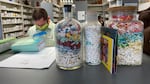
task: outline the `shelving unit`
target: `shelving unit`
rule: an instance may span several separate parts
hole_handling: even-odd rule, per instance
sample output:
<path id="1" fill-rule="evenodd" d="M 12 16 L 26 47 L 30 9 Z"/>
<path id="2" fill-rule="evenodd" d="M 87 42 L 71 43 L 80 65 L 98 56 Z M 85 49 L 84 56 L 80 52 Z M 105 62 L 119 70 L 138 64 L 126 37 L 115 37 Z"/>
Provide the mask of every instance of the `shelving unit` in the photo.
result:
<path id="1" fill-rule="evenodd" d="M 26 31 L 29 27 L 33 25 L 32 20 L 31 13 L 32 15 L 33 7 L 24 5 L 22 4 L 17 3 L 9 1 L 4 0 L 0 0 L 0 10 L 1 18 L 0 16 L 1 22 L 1 28 L 0 30 L 1 36 L 0 40 L 1 39 L 12 37 L 20 37 L 24 36 Z"/>
<path id="2" fill-rule="evenodd" d="M 109 8 L 109 7 L 120 6 L 138 6 L 138 0 L 112 0 L 108 2 L 107 0 L 102 0 L 102 4 L 88 4 L 88 10 L 93 10 L 97 11 L 99 15 L 100 15 L 105 19 L 103 20 L 107 20 L 109 17 L 108 11 L 105 10 Z M 144 6 L 140 8 L 146 8 Z M 147 3 L 148 5 L 147 6 L 149 5 L 148 2 Z M 142 2 L 144 1 L 142 0 L 141 0 Z M 145 1 L 149 1 L 147 0 Z"/>
<path id="3" fill-rule="evenodd" d="M 21 10 L 22 8 L 21 4 L 19 4 L 12 2 L 1 0 L 0 0 L 1 16 L 2 32 L 3 32 L 2 34 L 2 38 L 17 37 L 19 37 L 23 35 L 23 27 L 22 24 L 23 26 L 22 16 L 21 18 L 22 14 Z"/>
<path id="4" fill-rule="evenodd" d="M 145 2 L 147 1 L 143 2 L 142 0 L 141 1 L 139 4 L 138 11 L 141 11 L 146 9 L 150 7 L 150 1 Z"/>
<path id="5" fill-rule="evenodd" d="M 23 10 L 23 23 L 24 21 L 23 26 L 24 30 L 24 34 L 26 34 L 27 30 L 33 25 L 32 18 L 32 13 L 34 8 L 30 6 L 24 5 L 22 6 Z"/>
<path id="6" fill-rule="evenodd" d="M 56 23 L 61 20 L 63 15 L 61 14 L 62 12 L 61 6 L 60 6 L 57 4 L 52 3 L 47 1 L 42 1 L 44 2 L 41 2 L 40 6 L 46 10 L 48 14 L 49 17 L 50 15 L 50 19 L 55 23 Z"/>
<path id="7" fill-rule="evenodd" d="M 109 2 L 106 2 L 102 4 L 88 4 L 88 10 L 93 10 L 97 12 L 99 16 L 100 14 L 104 19 L 105 21 L 108 17 L 108 11 L 107 13 L 106 9 L 109 8 Z"/>
<path id="8" fill-rule="evenodd" d="M 53 22 L 56 23 L 62 19 L 62 14 L 61 13 L 62 11 L 60 6 L 56 4 L 53 4 Z"/>

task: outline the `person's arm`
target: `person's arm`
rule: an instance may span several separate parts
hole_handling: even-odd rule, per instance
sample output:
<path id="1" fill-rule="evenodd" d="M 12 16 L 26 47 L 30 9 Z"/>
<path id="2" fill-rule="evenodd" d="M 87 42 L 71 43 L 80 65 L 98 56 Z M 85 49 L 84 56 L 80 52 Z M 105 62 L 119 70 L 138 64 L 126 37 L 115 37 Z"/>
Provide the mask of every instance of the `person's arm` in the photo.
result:
<path id="1" fill-rule="evenodd" d="M 49 27 L 51 30 L 51 37 L 50 35 L 51 39 L 56 40 L 54 39 L 55 37 L 55 27 L 56 27 L 55 23 L 53 23 L 50 19 L 49 22 Z"/>
<path id="2" fill-rule="evenodd" d="M 53 23 L 52 22 L 53 27 L 52 32 L 52 37 L 54 41 L 55 39 L 55 31 L 56 25 Z"/>
<path id="3" fill-rule="evenodd" d="M 27 32 L 27 36 L 33 36 L 34 33 L 35 35 L 36 29 L 35 25 L 31 27 L 30 27 Z"/>

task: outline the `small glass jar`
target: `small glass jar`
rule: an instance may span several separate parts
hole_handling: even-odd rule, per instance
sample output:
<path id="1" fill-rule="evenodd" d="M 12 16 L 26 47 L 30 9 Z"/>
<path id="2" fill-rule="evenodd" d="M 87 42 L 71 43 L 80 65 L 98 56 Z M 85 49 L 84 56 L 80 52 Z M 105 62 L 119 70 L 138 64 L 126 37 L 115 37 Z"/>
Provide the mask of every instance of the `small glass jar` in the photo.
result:
<path id="1" fill-rule="evenodd" d="M 57 23 L 56 26 L 55 32 L 56 46 L 56 60 L 57 66 L 61 69 L 68 70 L 72 70 L 80 68 L 82 64 L 82 30 L 79 22 L 76 20 L 72 18 L 71 5 L 64 5 L 64 19 Z"/>
<path id="2" fill-rule="evenodd" d="M 85 42 L 84 40 L 85 48 L 84 47 L 85 51 L 85 60 L 88 65 L 96 65 L 100 64 L 100 39 L 99 41 L 100 37 L 100 31 L 101 25 L 98 21 L 98 19 L 96 11 L 87 11 L 87 21 L 85 25 L 84 26 L 84 38 Z"/>
<path id="3" fill-rule="evenodd" d="M 110 13 L 110 17 L 107 25 L 108 27 L 113 28 L 118 30 L 118 47 L 117 60 L 117 64 L 120 65 L 141 65 L 142 63 L 143 45 L 143 23 L 141 21 L 137 20 L 136 19 L 136 12 L 137 8 L 133 6 L 122 6 L 118 7 L 113 7 L 108 9 L 109 13 Z"/>

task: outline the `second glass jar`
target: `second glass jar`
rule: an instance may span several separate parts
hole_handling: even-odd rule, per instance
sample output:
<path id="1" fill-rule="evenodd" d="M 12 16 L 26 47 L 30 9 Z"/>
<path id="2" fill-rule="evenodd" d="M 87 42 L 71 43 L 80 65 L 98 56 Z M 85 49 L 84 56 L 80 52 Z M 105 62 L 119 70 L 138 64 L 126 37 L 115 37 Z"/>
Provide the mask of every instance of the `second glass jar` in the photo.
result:
<path id="1" fill-rule="evenodd" d="M 88 65 L 96 65 L 100 64 L 100 39 L 99 41 L 100 37 L 100 31 L 101 25 L 98 21 L 98 19 L 96 11 L 87 11 L 87 21 L 84 26 L 84 40 L 85 44 L 84 42 L 85 46 L 84 48 L 85 50 L 85 60 Z"/>

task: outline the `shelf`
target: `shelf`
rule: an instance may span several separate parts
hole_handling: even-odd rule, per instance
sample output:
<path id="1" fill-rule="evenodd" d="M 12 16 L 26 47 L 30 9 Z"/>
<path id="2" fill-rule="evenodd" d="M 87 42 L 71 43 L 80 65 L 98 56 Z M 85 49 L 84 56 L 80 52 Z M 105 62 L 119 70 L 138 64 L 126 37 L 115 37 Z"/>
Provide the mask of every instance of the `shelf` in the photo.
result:
<path id="1" fill-rule="evenodd" d="M 31 23 L 32 19 L 32 14 L 34 7 L 30 6 L 31 5 L 26 5 L 19 3 L 15 3 L 14 1 L 4 0 L 0 0 L 0 7 L 1 19 L 0 17 L 2 24 L 3 22 L 2 27 L 2 29 L 0 29 L 5 31 L 3 32 L 4 31 L 0 31 L 0 32 L 2 35 L 2 39 L 5 39 L 7 37 L 11 37 L 11 35 L 12 33 L 12 36 L 16 35 L 24 34 L 26 30 L 25 29 L 26 25 L 28 27 L 33 25 L 33 23 Z M 14 28 L 16 26 L 21 26 L 21 29 Z M 4 28 L 11 28 L 13 29 L 9 29 L 12 31 L 6 31 L 8 30 Z M 11 19 L 16 19 L 16 21 L 12 22 Z M 58 7 L 56 4 L 55 7 Z M 20 19 L 19 21 L 17 20 Z M 30 21 L 29 23 L 27 22 Z M 24 35 L 20 35 L 22 36 Z"/>
<path id="2" fill-rule="evenodd" d="M 23 17 L 13 16 L 2 16 L 2 18 L 21 18 Z"/>
<path id="3" fill-rule="evenodd" d="M 106 2 L 101 5 L 105 6 L 109 5 L 110 2 Z M 114 1 L 110 1 L 112 2 Z"/>
<path id="4" fill-rule="evenodd" d="M 21 34 L 23 35 L 18 35 L 15 37 L 23 37 L 25 35 Z"/>
<path id="5" fill-rule="evenodd" d="M 1 11 L 6 11 L 15 12 L 19 12 L 20 14 L 21 10 L 17 10 L 11 9 L 1 9 Z"/>
<path id="6" fill-rule="evenodd" d="M 29 26 L 34 24 L 24 24 L 24 26 Z"/>
<path id="7" fill-rule="evenodd" d="M 58 19 L 53 19 L 54 22 L 58 22 Z"/>
<path id="8" fill-rule="evenodd" d="M 110 3 L 114 2 L 114 0 L 113 0 L 109 2 L 108 1 L 104 1 L 102 4 L 88 4 L 88 10 L 92 10 L 98 13 L 98 15 L 100 15 L 104 18 L 109 18 L 104 16 L 107 14 L 108 14 L 107 8 L 109 8 Z"/>
<path id="9" fill-rule="evenodd" d="M 19 31 L 22 31 L 24 29 L 20 29 L 18 30 L 6 31 L 8 32 L 4 31 L 3 33 L 7 33 Z"/>
<path id="10" fill-rule="evenodd" d="M 32 14 L 32 12 L 24 12 L 22 13 L 28 14 Z"/>
<path id="11" fill-rule="evenodd" d="M 26 33 L 29 29 L 30 28 L 24 30 Z"/>
<path id="12" fill-rule="evenodd" d="M 146 9 L 150 7 L 150 2 L 146 2 L 144 3 L 139 3 L 138 11 L 141 11 Z"/>
<path id="13" fill-rule="evenodd" d="M 29 5 L 24 5 L 22 6 L 28 8 L 33 9 L 33 7 Z"/>
<path id="14" fill-rule="evenodd" d="M 103 10 L 95 10 L 98 12 L 103 12 Z"/>
<path id="15" fill-rule="evenodd" d="M 14 2 L 5 0 L 0 0 L 1 3 L 4 3 L 14 5 L 21 6 L 21 4 L 19 3 Z"/>
<path id="16" fill-rule="evenodd" d="M 88 4 L 88 7 L 98 7 L 96 6 L 101 7 L 104 5 L 100 4 Z"/>
<path id="17" fill-rule="evenodd" d="M 109 5 L 109 2 L 106 2 L 102 4 L 88 4 L 89 7 L 97 7 L 95 6 L 101 7 Z"/>
<path id="18" fill-rule="evenodd" d="M 58 9 L 53 8 L 53 11 L 60 13 L 60 10 Z"/>
<path id="19" fill-rule="evenodd" d="M 53 12 L 53 17 L 55 18 L 59 18 L 61 16 L 58 14 Z"/>
<path id="20" fill-rule="evenodd" d="M 56 4 L 53 4 L 55 7 L 60 8 L 60 6 Z"/>
<path id="21" fill-rule="evenodd" d="M 21 23 L 11 23 L 7 24 L 2 24 L 5 25 L 12 25 L 23 24 Z"/>
<path id="22" fill-rule="evenodd" d="M 32 18 L 24 18 L 24 20 L 32 20 Z"/>
<path id="23" fill-rule="evenodd" d="M 107 12 L 108 12 L 107 9 L 102 11 Z"/>

